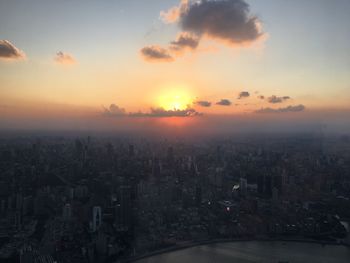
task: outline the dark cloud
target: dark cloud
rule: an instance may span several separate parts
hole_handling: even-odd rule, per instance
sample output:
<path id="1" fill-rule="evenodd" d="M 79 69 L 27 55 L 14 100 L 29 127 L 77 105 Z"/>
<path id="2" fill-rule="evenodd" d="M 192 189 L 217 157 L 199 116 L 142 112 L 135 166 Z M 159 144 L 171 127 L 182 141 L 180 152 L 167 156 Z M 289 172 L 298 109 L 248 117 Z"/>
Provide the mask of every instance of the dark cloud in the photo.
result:
<path id="1" fill-rule="evenodd" d="M 246 98 L 250 96 L 250 93 L 246 91 L 243 91 L 239 93 L 238 99 L 241 99 Z"/>
<path id="2" fill-rule="evenodd" d="M 25 53 L 21 50 L 19 49 L 10 42 L 7 40 L 0 40 L 0 59 L 7 60 L 18 60 L 23 59 L 26 57 Z"/>
<path id="3" fill-rule="evenodd" d="M 152 108 L 151 107 L 150 112 L 131 112 L 127 113 L 125 109 L 118 106 L 114 104 L 111 104 L 109 108 L 104 108 L 103 115 L 111 117 L 191 117 L 203 115 L 195 110 L 196 109 L 189 108 L 182 110 L 166 110 L 163 108 Z"/>
<path id="4" fill-rule="evenodd" d="M 208 101 L 198 101 L 194 102 L 194 104 L 198 105 L 202 107 L 210 107 L 212 103 Z"/>
<path id="5" fill-rule="evenodd" d="M 159 47 L 155 55 L 157 59 L 159 53 L 161 60 L 164 58 L 172 60 L 176 57 L 170 55 L 168 50 L 175 52 L 176 51 L 186 49 L 195 50 L 203 37 L 220 41 L 231 46 L 246 46 L 255 42 L 265 35 L 262 30 L 262 26 L 257 16 L 250 14 L 250 6 L 243 0 L 182 0 L 178 6 L 174 6 L 167 11 L 161 11 L 160 16 L 165 23 L 177 23 L 183 32 L 178 37 L 175 41 L 170 42 L 170 46 L 162 52 L 159 52 Z M 151 55 L 152 60 L 155 57 Z M 148 52 L 153 50 L 148 50 Z"/>
<path id="6" fill-rule="evenodd" d="M 214 39 L 225 40 L 232 44 L 241 44 L 253 42 L 263 35 L 261 29 L 260 22 L 256 16 L 250 14 L 250 6 L 243 0 L 204 0 L 200 1 L 188 2 L 187 8 L 182 7 L 182 9 L 179 15 L 179 24 L 184 31 L 191 32 L 200 35 L 204 35 Z"/>
<path id="7" fill-rule="evenodd" d="M 285 101 L 291 99 L 289 98 L 291 97 L 287 96 L 280 97 L 273 95 L 272 96 L 267 98 L 268 102 L 271 103 L 275 104 L 277 103 L 281 103 Z"/>
<path id="8" fill-rule="evenodd" d="M 149 46 L 141 49 L 141 53 L 145 60 L 150 61 L 160 61 L 169 62 L 174 60 L 172 56 L 170 54 L 168 50 L 158 46 Z"/>
<path id="9" fill-rule="evenodd" d="M 261 95 L 257 97 L 259 98 L 258 99 L 264 100 L 265 98 L 265 96 Z"/>
<path id="10" fill-rule="evenodd" d="M 186 33 L 183 32 L 178 36 L 176 40 L 171 42 L 171 44 L 170 48 L 176 50 L 180 50 L 188 48 L 191 49 L 196 49 L 199 43 L 199 38 L 193 35 Z"/>
<path id="11" fill-rule="evenodd" d="M 269 108 L 263 108 L 254 112 L 258 113 L 277 113 L 294 112 L 301 112 L 305 110 L 305 106 L 301 104 L 299 105 L 294 106 L 290 106 L 283 108 L 274 109 L 267 107 Z"/>
<path id="12" fill-rule="evenodd" d="M 217 105 L 226 106 L 230 106 L 232 104 L 230 100 L 226 99 L 222 99 L 215 104 Z"/>
<path id="13" fill-rule="evenodd" d="M 64 65 L 72 65 L 76 64 L 76 62 L 75 58 L 70 54 L 62 51 L 58 51 L 60 52 L 57 52 L 55 57 L 54 58 L 55 62 Z"/>

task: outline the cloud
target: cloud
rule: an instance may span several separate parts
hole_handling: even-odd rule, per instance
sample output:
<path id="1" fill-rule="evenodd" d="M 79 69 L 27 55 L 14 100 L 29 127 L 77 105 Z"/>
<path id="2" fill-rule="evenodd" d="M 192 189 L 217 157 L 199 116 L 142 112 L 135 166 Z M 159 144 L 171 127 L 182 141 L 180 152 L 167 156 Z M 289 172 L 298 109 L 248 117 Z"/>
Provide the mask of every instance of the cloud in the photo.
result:
<path id="1" fill-rule="evenodd" d="M 182 110 L 176 110 L 178 109 L 170 110 L 166 110 L 163 108 L 151 108 L 151 111 L 148 113 L 139 112 L 133 113 L 129 113 L 129 116 L 132 117 L 191 117 L 198 116 L 203 115 L 195 110 L 196 109 L 189 108 Z"/>
<path id="2" fill-rule="evenodd" d="M 226 106 L 230 106 L 232 104 L 230 100 L 226 99 L 222 99 L 215 104 L 217 105 Z"/>
<path id="3" fill-rule="evenodd" d="M 182 30 L 215 39 L 219 40 L 223 40 L 228 43 L 237 45 L 254 42 L 260 38 L 263 34 L 261 30 L 261 23 L 257 17 L 257 16 L 250 14 L 250 6 L 243 0 L 203 0 L 199 1 L 187 2 L 187 5 L 183 2 L 181 3 L 179 11 L 179 24 Z"/>
<path id="4" fill-rule="evenodd" d="M 172 56 L 170 54 L 168 50 L 158 46 L 153 46 L 155 45 L 151 46 L 148 46 L 141 49 L 141 54 L 146 61 L 160 61 L 169 62 L 174 60 Z"/>
<path id="5" fill-rule="evenodd" d="M 202 38 L 212 39 L 223 43 L 232 47 L 245 47 L 256 42 L 261 39 L 266 39 L 265 34 L 262 30 L 262 24 L 257 16 L 250 14 L 250 6 L 243 0 L 182 0 L 178 6 L 175 6 L 166 11 L 160 11 L 160 18 L 165 24 L 176 23 L 182 31 L 175 41 L 171 41 L 169 48 L 164 48 L 162 53 L 167 54 L 166 58 L 176 58 L 170 53 L 185 49 L 195 50 L 198 46 Z"/>
<path id="6" fill-rule="evenodd" d="M 109 117 L 191 117 L 203 115 L 195 110 L 189 107 L 185 109 L 181 110 L 174 109 L 172 110 L 166 110 L 163 108 L 152 108 L 151 107 L 150 112 L 131 112 L 127 113 L 125 109 L 118 106 L 114 104 L 111 104 L 109 108 L 104 108 L 102 114 Z"/>
<path id="7" fill-rule="evenodd" d="M 254 112 L 258 113 L 277 113 L 294 112 L 301 112 L 305 110 L 305 106 L 301 104 L 300 105 L 284 107 L 284 108 L 273 109 L 268 107 L 269 108 L 263 108 Z"/>
<path id="8" fill-rule="evenodd" d="M 19 49 L 10 42 L 7 40 L 0 40 L 0 59 L 5 60 L 18 60 L 25 59 L 26 57 L 25 53 L 21 50 Z"/>
<path id="9" fill-rule="evenodd" d="M 271 103 L 275 104 L 277 103 L 281 103 L 285 101 L 290 99 L 290 97 L 288 96 L 278 97 L 274 95 L 271 95 L 273 96 L 267 98 L 268 102 Z"/>
<path id="10" fill-rule="evenodd" d="M 126 113 L 125 109 L 118 106 L 114 104 L 111 104 L 109 108 L 107 109 L 106 107 L 104 110 L 104 114 L 110 116 L 122 116 L 126 115 Z"/>
<path id="11" fill-rule="evenodd" d="M 246 91 L 243 91 L 239 93 L 238 99 L 248 98 L 250 95 L 250 93 Z"/>
<path id="12" fill-rule="evenodd" d="M 194 102 L 194 104 L 198 105 L 202 107 L 210 107 L 212 103 L 208 101 L 198 101 Z"/>
<path id="13" fill-rule="evenodd" d="M 259 94 L 258 99 L 264 100 L 265 98 L 265 96 L 261 95 L 260 96 Z"/>
<path id="14" fill-rule="evenodd" d="M 182 13 L 186 13 L 189 7 L 189 1 L 187 0 L 182 0 L 178 7 L 177 6 L 173 7 L 166 11 L 161 11 L 160 13 L 160 17 L 163 22 L 168 24 L 170 23 L 174 23 L 178 21 Z"/>
<path id="15" fill-rule="evenodd" d="M 71 54 L 60 51 L 58 52 L 57 52 L 55 57 L 54 58 L 55 62 L 59 64 L 66 65 L 73 65 L 77 63 L 77 61 L 75 59 Z"/>
<path id="16" fill-rule="evenodd" d="M 188 48 L 189 49 L 196 49 L 199 43 L 199 38 L 196 36 L 195 35 L 184 32 L 180 33 L 176 40 L 171 42 L 171 44 L 170 48 L 176 50 L 180 50 Z"/>

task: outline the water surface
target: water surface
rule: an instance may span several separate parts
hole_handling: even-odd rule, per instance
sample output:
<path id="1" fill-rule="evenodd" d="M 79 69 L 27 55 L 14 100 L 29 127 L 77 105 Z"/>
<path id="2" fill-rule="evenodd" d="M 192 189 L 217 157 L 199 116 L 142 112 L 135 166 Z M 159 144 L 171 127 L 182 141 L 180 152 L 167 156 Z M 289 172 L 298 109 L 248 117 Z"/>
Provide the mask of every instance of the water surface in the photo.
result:
<path id="1" fill-rule="evenodd" d="M 252 241 L 250 242 L 241 242 L 223 243 L 199 246 L 158 255 L 137 261 L 139 263 L 237 263 L 260 262 L 276 262 L 283 261 L 293 263 L 306 262 L 329 263 L 333 262 L 346 263 L 350 263 L 350 248 L 342 246 L 324 245 L 309 243 L 285 242 L 272 242 Z"/>

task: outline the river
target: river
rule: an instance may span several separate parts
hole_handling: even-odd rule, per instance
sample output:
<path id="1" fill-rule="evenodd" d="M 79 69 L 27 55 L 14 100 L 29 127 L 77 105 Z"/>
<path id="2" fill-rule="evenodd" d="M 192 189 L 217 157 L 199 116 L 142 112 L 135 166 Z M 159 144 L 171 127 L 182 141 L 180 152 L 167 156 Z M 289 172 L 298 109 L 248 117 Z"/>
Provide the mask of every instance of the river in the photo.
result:
<path id="1" fill-rule="evenodd" d="M 242 242 L 220 243 L 215 244 L 198 246 L 157 255 L 137 261 L 137 263 L 240 263 L 263 262 L 282 262 L 297 263 L 301 262 L 334 263 L 350 263 L 350 248 L 344 246 L 330 245 L 323 245 L 312 243 L 286 242 L 273 241 L 273 242 L 265 241 L 250 241 L 248 242 Z"/>

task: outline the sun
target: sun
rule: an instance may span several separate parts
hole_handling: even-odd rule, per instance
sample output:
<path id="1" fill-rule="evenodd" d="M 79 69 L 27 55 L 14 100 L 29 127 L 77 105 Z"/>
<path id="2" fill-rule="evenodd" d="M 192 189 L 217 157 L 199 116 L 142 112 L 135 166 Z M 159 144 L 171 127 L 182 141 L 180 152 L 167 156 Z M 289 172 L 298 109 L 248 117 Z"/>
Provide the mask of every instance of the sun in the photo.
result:
<path id="1" fill-rule="evenodd" d="M 166 110 L 184 110 L 188 108 L 188 106 L 192 104 L 192 99 L 189 93 L 185 90 L 177 89 L 173 89 L 175 90 L 169 90 L 165 92 L 159 96 L 159 105 Z"/>

